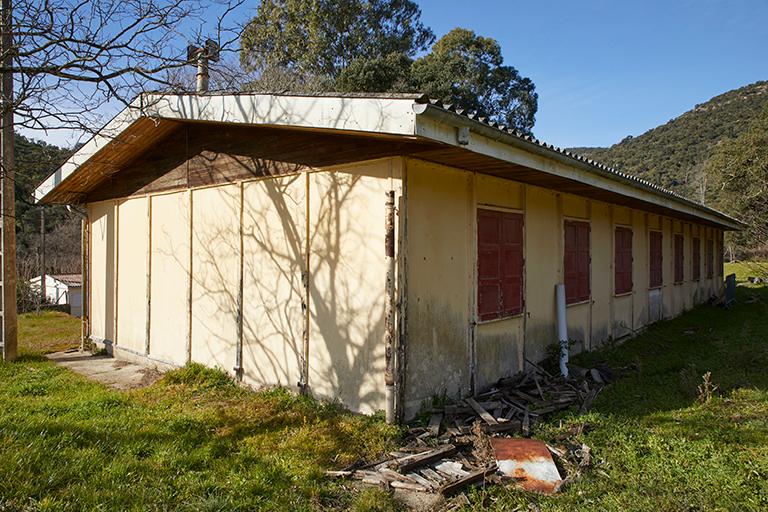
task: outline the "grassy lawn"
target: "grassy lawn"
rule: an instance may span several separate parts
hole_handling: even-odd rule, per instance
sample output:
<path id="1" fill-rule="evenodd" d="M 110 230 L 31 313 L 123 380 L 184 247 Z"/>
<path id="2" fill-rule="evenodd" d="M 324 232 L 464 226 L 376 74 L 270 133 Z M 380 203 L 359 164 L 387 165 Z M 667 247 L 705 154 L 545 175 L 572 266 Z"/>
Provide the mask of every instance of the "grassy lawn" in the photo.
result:
<path id="1" fill-rule="evenodd" d="M 376 417 L 364 417 L 282 391 L 254 393 L 238 388 L 220 374 L 194 365 L 171 373 L 152 387 L 124 393 L 110 390 L 30 355 L 21 361 L 0 366 L 0 510 L 339 510 L 388 510 L 395 505 L 382 491 L 371 490 L 359 495 L 342 482 L 323 479 L 323 469 L 337 468 L 362 456 L 372 458 L 396 445 L 398 432 Z M 625 344 L 575 358 L 582 366 L 604 361 L 615 367 L 634 365 L 638 368 L 602 392 L 588 416 L 565 413 L 537 429 L 535 436 L 550 441 L 573 425 L 586 422 L 588 426 L 578 439 L 592 447 L 593 463 L 582 478 L 554 497 L 541 497 L 498 487 L 471 491 L 471 510 L 653 510 L 768 510 L 768 287 L 739 286 L 739 303 L 729 311 L 705 306 L 672 321 L 659 323 Z M 709 403 L 699 403 L 697 387 L 706 371 L 718 387 Z"/>
<path id="2" fill-rule="evenodd" d="M 80 319 L 61 312 L 53 311 L 44 311 L 39 314 L 34 312 L 19 314 L 18 319 L 18 336 L 19 352 L 23 354 L 46 353 L 58 351 L 80 346 L 81 324 Z"/>

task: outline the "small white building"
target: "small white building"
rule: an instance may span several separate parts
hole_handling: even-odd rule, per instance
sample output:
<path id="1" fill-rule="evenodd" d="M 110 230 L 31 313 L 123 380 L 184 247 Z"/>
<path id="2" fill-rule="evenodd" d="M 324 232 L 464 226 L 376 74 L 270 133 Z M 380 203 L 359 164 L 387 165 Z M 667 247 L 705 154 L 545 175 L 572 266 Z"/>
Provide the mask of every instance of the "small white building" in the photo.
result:
<path id="1" fill-rule="evenodd" d="M 46 296 L 50 303 L 57 305 L 70 304 L 70 314 L 76 317 L 80 317 L 82 313 L 82 276 L 79 274 L 63 274 L 61 275 L 46 275 Z M 40 276 L 36 276 L 30 280 L 30 285 L 33 290 L 40 291 Z"/>

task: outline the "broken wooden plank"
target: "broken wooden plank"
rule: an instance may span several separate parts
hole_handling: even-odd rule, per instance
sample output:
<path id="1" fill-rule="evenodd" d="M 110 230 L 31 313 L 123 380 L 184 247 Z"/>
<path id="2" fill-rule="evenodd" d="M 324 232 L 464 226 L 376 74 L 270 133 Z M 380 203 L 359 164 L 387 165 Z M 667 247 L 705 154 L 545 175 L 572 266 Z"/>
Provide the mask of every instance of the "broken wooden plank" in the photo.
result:
<path id="1" fill-rule="evenodd" d="M 462 478 L 469 474 L 463 467 L 461 463 L 454 461 L 445 461 L 441 463 L 434 466 L 437 471 L 444 474 L 449 477 L 457 477 Z"/>
<path id="2" fill-rule="evenodd" d="M 440 492 L 443 496 L 448 497 L 453 495 L 459 492 L 467 486 L 485 480 L 486 477 L 492 475 L 496 470 L 496 466 L 488 467 L 477 470 L 470 473 L 458 480 L 444 485 L 440 490 Z"/>
<path id="3" fill-rule="evenodd" d="M 446 479 L 441 475 L 432 469 L 430 468 L 423 468 L 419 470 L 422 475 L 429 480 L 435 482 L 438 486 L 442 484 Z"/>
<path id="4" fill-rule="evenodd" d="M 391 487 L 401 489 L 409 490 L 419 492 L 429 492 L 430 489 L 418 484 L 405 482 L 396 480 L 389 482 Z"/>
<path id="5" fill-rule="evenodd" d="M 430 490 L 438 488 L 440 484 L 433 482 L 419 474 L 415 472 L 411 472 L 406 475 L 407 476 L 418 483 L 420 485 Z"/>
<path id="6" fill-rule="evenodd" d="M 394 466 L 396 466 L 398 470 L 404 473 L 409 472 L 419 467 L 430 464 L 434 462 L 439 461 L 456 453 L 456 447 L 452 444 L 448 444 L 431 451 L 413 455 L 394 461 Z"/>
<path id="7" fill-rule="evenodd" d="M 504 423 L 500 423 L 496 425 L 488 425 L 483 429 L 490 433 L 499 433 L 513 431 L 521 431 L 522 427 L 521 421 L 517 420 L 512 420 Z"/>
<path id="8" fill-rule="evenodd" d="M 353 474 L 353 471 L 342 471 L 344 470 L 339 471 L 327 470 L 329 471 L 325 471 L 325 475 L 329 477 L 334 477 L 338 478 L 349 477 Z"/>
<path id="9" fill-rule="evenodd" d="M 492 425 L 498 423 L 494 417 L 489 413 L 472 398 L 466 398 L 465 400 L 467 404 L 469 404 L 482 419 L 487 423 Z"/>

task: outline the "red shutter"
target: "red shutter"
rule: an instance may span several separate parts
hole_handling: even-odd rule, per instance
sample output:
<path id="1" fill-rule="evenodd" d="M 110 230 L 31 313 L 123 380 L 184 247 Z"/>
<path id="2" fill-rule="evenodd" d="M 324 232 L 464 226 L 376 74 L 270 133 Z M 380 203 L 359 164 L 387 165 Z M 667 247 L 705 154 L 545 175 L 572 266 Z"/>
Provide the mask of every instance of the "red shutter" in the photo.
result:
<path id="1" fill-rule="evenodd" d="M 502 214 L 501 234 L 502 250 L 503 255 L 501 292 L 502 298 L 502 315 L 509 316 L 522 313 L 523 307 L 523 265 L 524 261 L 523 248 L 523 216 L 520 214 L 506 213 Z"/>
<path id="2" fill-rule="evenodd" d="M 523 276 L 524 266 L 523 243 L 523 216 L 519 214 L 490 210 L 478 209 L 478 315 L 481 322 L 522 313 L 523 307 Z"/>
<path id="3" fill-rule="evenodd" d="M 651 288 L 661 287 L 663 283 L 662 260 L 662 233 L 658 231 L 650 231 L 649 236 L 650 245 L 649 286 Z"/>
<path id="4" fill-rule="evenodd" d="M 614 285 L 616 294 L 621 294 L 631 292 L 633 287 L 632 278 L 632 230 L 628 228 L 620 227 L 615 228 L 614 246 Z"/>
<path id="5" fill-rule="evenodd" d="M 700 238 L 695 236 L 692 240 L 692 280 L 699 280 L 701 272 L 700 249 Z"/>
<path id="6" fill-rule="evenodd" d="M 499 212 L 488 210 L 478 210 L 478 315 L 480 320 L 487 320 L 498 318 L 501 313 L 501 270 L 500 266 L 501 260 L 500 231 L 501 220 Z"/>
<path id="7" fill-rule="evenodd" d="M 714 265 L 713 256 L 714 258 L 713 251 L 714 253 L 713 246 L 713 240 L 709 238 L 706 242 L 707 245 L 706 248 L 707 253 L 706 254 L 707 278 L 713 278 L 713 269 Z"/>
<path id="8" fill-rule="evenodd" d="M 590 296 L 590 274 L 589 270 L 590 264 L 590 231 L 589 222 L 565 221 L 564 268 L 564 280 L 566 291 L 566 302 L 570 304 L 587 300 Z"/>
<path id="9" fill-rule="evenodd" d="M 680 283 L 684 281 L 684 239 L 682 234 L 676 234 L 674 237 L 674 279 L 676 283 Z"/>

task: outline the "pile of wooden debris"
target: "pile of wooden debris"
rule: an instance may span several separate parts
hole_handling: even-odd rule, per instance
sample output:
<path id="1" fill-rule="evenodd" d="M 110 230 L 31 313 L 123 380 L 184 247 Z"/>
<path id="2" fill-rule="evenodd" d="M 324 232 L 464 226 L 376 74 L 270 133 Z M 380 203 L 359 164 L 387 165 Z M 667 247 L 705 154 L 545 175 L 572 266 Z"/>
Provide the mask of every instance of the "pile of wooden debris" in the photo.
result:
<path id="1" fill-rule="evenodd" d="M 577 405 L 580 412 L 585 412 L 606 383 L 613 379 L 613 373 L 607 366 L 588 370 L 572 367 L 570 379 L 552 375 L 539 366 L 529 362 L 532 370 L 510 378 L 501 380 L 488 390 L 473 397 L 453 402 L 431 410 L 428 425 L 409 428 L 401 448 L 376 461 L 367 463 L 361 461 L 340 471 L 328 471 L 328 476 L 358 479 L 367 484 L 421 492 L 437 492 L 447 497 L 460 492 L 469 485 L 479 483 L 500 483 L 507 477 L 523 480 L 537 477 L 533 475 L 508 475 L 501 471 L 498 440 L 515 436 L 528 437 L 534 424 L 549 414 Z M 583 468 L 585 455 L 588 465 L 589 447 L 579 445 L 574 449 L 549 447 L 538 441 L 531 441 L 540 445 L 531 445 L 532 452 L 550 452 L 557 457 L 562 471 L 572 467 Z M 548 487 L 554 492 L 560 487 L 556 483 Z M 525 452 L 526 448 L 524 444 L 514 449 Z M 568 481 L 572 475 L 565 474 L 562 481 Z M 551 456 L 548 462 L 555 468 Z"/>

